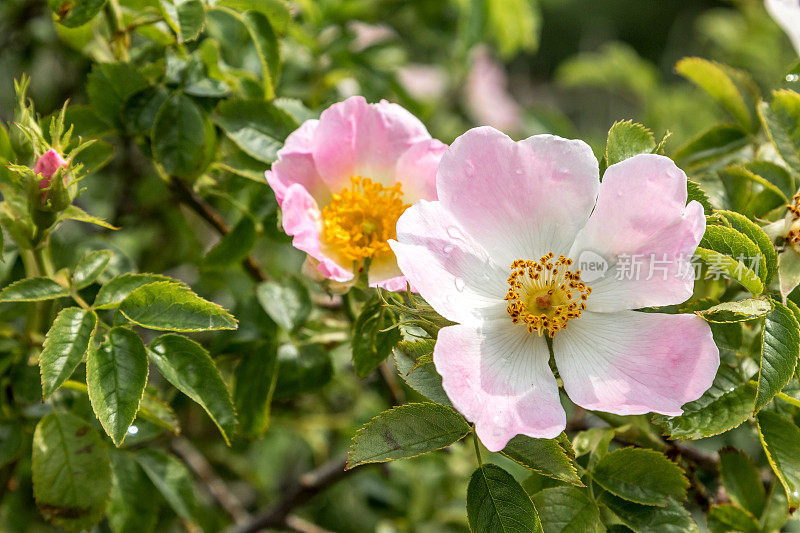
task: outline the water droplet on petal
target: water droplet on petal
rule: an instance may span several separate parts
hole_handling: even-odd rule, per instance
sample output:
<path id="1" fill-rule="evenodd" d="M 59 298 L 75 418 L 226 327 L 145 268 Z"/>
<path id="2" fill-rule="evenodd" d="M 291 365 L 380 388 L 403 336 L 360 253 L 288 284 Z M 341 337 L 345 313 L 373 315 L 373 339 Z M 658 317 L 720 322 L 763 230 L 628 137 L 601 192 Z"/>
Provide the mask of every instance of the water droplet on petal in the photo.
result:
<path id="1" fill-rule="evenodd" d="M 443 246 L 443 250 L 442 250 L 445 255 L 449 255 L 452 251 L 454 247 L 454 246 L 450 244 Z"/>
<path id="2" fill-rule="evenodd" d="M 455 283 L 455 287 L 459 292 L 463 292 L 465 288 L 466 284 L 465 280 L 462 278 L 455 278 L 454 285 Z"/>
<path id="3" fill-rule="evenodd" d="M 519 175 L 523 174 L 523 170 L 520 168 L 519 168 L 515 170 L 515 173 Z"/>

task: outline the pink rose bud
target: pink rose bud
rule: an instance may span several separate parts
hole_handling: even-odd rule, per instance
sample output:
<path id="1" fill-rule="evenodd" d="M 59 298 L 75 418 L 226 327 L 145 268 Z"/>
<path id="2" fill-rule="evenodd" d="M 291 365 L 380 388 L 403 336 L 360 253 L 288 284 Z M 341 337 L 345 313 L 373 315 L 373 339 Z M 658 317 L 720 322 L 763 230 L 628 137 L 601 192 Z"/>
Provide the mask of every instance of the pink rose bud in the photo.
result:
<path id="1" fill-rule="evenodd" d="M 50 149 L 37 160 L 34 167 L 34 172 L 44 177 L 39 181 L 39 188 L 44 189 L 48 187 L 50 183 L 50 179 L 56 173 L 59 168 L 68 166 L 68 161 L 63 158 L 58 152 L 53 149 Z"/>

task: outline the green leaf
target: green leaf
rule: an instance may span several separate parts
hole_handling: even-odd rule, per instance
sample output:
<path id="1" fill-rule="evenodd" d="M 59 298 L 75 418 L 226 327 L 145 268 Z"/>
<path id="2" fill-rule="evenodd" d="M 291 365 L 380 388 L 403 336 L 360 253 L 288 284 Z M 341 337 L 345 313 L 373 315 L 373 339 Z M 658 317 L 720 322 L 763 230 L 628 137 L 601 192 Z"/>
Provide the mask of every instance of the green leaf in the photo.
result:
<path id="1" fill-rule="evenodd" d="M 59 220 L 73 220 L 91 224 L 108 229 L 115 230 L 119 229 L 101 218 L 90 215 L 78 207 L 73 205 L 71 205 L 59 214 Z"/>
<path id="2" fill-rule="evenodd" d="M 794 91 L 782 89 L 772 92 L 772 103 L 761 102 L 758 106 L 758 112 L 765 130 L 781 157 L 795 173 L 800 172 L 800 94 Z"/>
<path id="3" fill-rule="evenodd" d="M 183 42 L 196 40 L 202 30 L 205 23 L 205 10 L 203 4 L 198 0 L 186 0 L 180 3 L 175 7 L 179 29 L 180 41 Z"/>
<path id="4" fill-rule="evenodd" d="M 90 252 L 79 261 L 74 270 L 72 276 L 73 284 L 79 289 L 87 286 L 94 282 L 105 270 L 110 261 L 114 253 L 110 250 L 99 250 Z"/>
<path id="5" fill-rule="evenodd" d="M 570 457 L 562 446 L 571 446 L 565 437 L 561 442 L 555 439 L 532 438 L 524 435 L 517 435 L 509 441 L 501 453 L 518 463 L 536 472 L 552 478 L 579 486 L 583 486 Z"/>
<path id="6" fill-rule="evenodd" d="M 452 409 L 435 403 L 410 403 L 387 410 L 375 417 L 355 434 L 350 447 L 347 462 L 347 469 L 368 463 L 392 461 L 416 456 L 446 447 L 460 440 L 471 431 L 470 426 L 462 416 Z"/>
<path id="7" fill-rule="evenodd" d="M 697 533 L 698 529 L 689 512 L 681 505 L 672 499 L 668 500 L 666 506 L 662 507 L 642 505 L 630 502 L 607 493 L 603 493 L 599 499 L 602 504 L 613 512 L 619 520 L 634 531 L 644 533 Z"/>
<path id="8" fill-rule="evenodd" d="M 243 216 L 241 220 L 236 224 L 230 232 L 226 235 L 212 248 L 208 251 L 203 260 L 203 266 L 207 268 L 217 268 L 229 266 L 240 262 L 248 256 L 256 238 L 256 229 L 253 220 L 248 216 Z"/>
<path id="9" fill-rule="evenodd" d="M 780 392 L 793 376 L 800 351 L 800 325 L 791 310 L 779 302 L 774 302 L 774 308 L 766 317 L 762 336 L 760 368 L 758 376 L 757 394 L 754 405 L 754 412 L 757 412 L 767 404 Z"/>
<path id="10" fill-rule="evenodd" d="M 265 100 L 272 100 L 275 96 L 275 89 L 278 85 L 280 76 L 280 45 L 268 17 L 260 12 L 256 11 L 249 11 L 244 14 L 242 20 L 246 27 L 256 48 L 261 67 L 261 75 Z"/>
<path id="11" fill-rule="evenodd" d="M 753 294 L 760 294 L 763 290 L 763 280 L 762 276 L 766 277 L 766 262 L 757 245 L 744 234 L 732 228 L 716 225 L 708 225 L 695 254 L 709 264 L 715 271 L 735 279 Z M 756 263 L 758 267 L 751 268 L 750 263 Z M 758 270 L 758 274 L 753 270 Z"/>
<path id="12" fill-rule="evenodd" d="M 191 475 L 183 463 L 173 456 L 156 449 L 150 448 L 138 451 L 135 456 L 137 461 L 151 481 L 178 516 L 191 523 L 197 523 L 200 509 L 195 493 Z"/>
<path id="13" fill-rule="evenodd" d="M 756 392 L 756 385 L 752 383 L 743 383 L 735 371 L 723 364 L 721 365 L 713 384 L 699 399 L 682 405 L 683 415 L 676 417 L 669 417 L 662 415 L 653 416 L 652 421 L 664 431 L 666 435 L 674 439 L 694 440 L 719 434 L 739 426 L 751 415 Z"/>
<path id="14" fill-rule="evenodd" d="M 278 352 L 278 375 L 274 397 L 279 399 L 292 398 L 304 393 L 316 390 L 325 385 L 331 380 L 333 373 L 331 358 L 327 351 L 320 345 L 312 344 L 296 345 L 291 342 L 280 346 Z"/>
<path id="15" fill-rule="evenodd" d="M 97 115 L 111 126 L 121 126 L 120 113 L 125 103 L 131 96 L 147 87 L 147 83 L 143 75 L 130 63 L 95 63 L 88 78 L 86 90 L 92 107 Z"/>
<path id="16" fill-rule="evenodd" d="M 164 103 L 158 111 L 151 136 L 153 155 L 156 161 L 163 167 L 165 172 L 171 176 L 191 178 L 201 173 L 213 148 L 213 129 L 201 110 L 191 99 L 181 94 L 173 94 Z"/>
<path id="17" fill-rule="evenodd" d="M 441 376 L 437 373 L 433 363 L 419 364 L 420 359 L 431 358 L 435 344 L 433 339 L 414 341 L 402 341 L 393 350 L 396 368 L 401 378 L 412 388 L 430 400 L 448 406 L 453 406 L 443 389 Z"/>
<path id="18" fill-rule="evenodd" d="M 764 180 L 778 188 L 787 199 L 792 198 L 796 191 L 795 181 L 792 176 L 786 168 L 770 161 L 762 160 L 751 160 L 744 163 L 744 167 L 750 172 L 758 176 Z"/>
<path id="19" fill-rule="evenodd" d="M 296 331 L 305 323 L 313 308 L 312 302 L 305 284 L 298 278 L 292 277 L 280 282 L 267 281 L 258 285 L 256 292 L 257 299 L 267 314 L 279 325 L 287 331 Z"/>
<path id="20" fill-rule="evenodd" d="M 226 442 L 230 444 L 236 424 L 236 412 L 229 392 L 214 362 L 206 350 L 199 344 L 185 337 L 174 334 L 165 334 L 152 341 L 149 354 L 159 371 L 166 380 L 204 408 L 219 429 Z"/>
<path id="21" fill-rule="evenodd" d="M 738 78 L 742 74 L 722 64 L 695 57 L 688 57 L 679 61 L 676 65 L 677 72 L 697 85 L 712 97 L 724 108 L 748 131 L 753 130 L 754 118 L 745 94 L 738 88 L 741 82 Z"/>
<path id="22" fill-rule="evenodd" d="M 170 92 L 164 87 L 159 85 L 154 87 L 148 87 L 131 96 L 124 105 L 121 112 L 122 120 L 126 125 L 127 130 L 133 134 L 144 136 L 149 136 L 153 129 L 158 111 L 164 103 L 169 98 Z"/>
<path id="23" fill-rule="evenodd" d="M 690 140 L 675 151 L 673 158 L 683 166 L 698 165 L 711 162 L 738 150 L 747 145 L 749 140 L 747 132 L 738 125 L 730 124 L 721 124 L 712 127 Z"/>
<path id="24" fill-rule="evenodd" d="M 278 378 L 278 363 L 276 346 L 272 343 L 267 343 L 245 355 L 238 364 L 235 375 L 234 399 L 239 421 L 239 432 L 244 435 L 255 438 L 261 436 L 268 429 L 271 404 Z"/>
<path id="25" fill-rule="evenodd" d="M 113 486 L 107 514 L 108 521 L 113 533 L 149 533 L 154 529 L 158 516 L 159 501 L 157 492 L 153 490 L 153 486 L 145 473 L 130 453 L 122 452 L 115 452 L 110 455 L 113 478 Z"/>
<path id="26" fill-rule="evenodd" d="M 266 15 L 272 25 L 278 32 L 283 33 L 286 29 L 291 19 L 291 13 L 288 6 L 284 0 L 218 0 L 212 5 L 228 7 L 241 11 L 254 10 Z"/>
<path id="27" fill-rule="evenodd" d="M 789 295 L 800 283 L 800 254 L 791 246 L 786 246 L 783 251 L 779 254 L 778 265 L 779 288 L 781 293 L 782 298 L 786 299 Z"/>
<path id="28" fill-rule="evenodd" d="M 354 325 L 352 343 L 354 368 L 357 375 L 363 379 L 367 376 L 390 355 L 394 346 L 398 344 L 402 337 L 398 327 L 394 323 L 394 318 L 391 312 L 381 304 L 380 298 L 376 295 L 365 303 Z"/>
<path id="29" fill-rule="evenodd" d="M 120 311 L 133 323 L 149 329 L 187 332 L 215 330 L 236 329 L 237 321 L 223 308 L 200 297 L 183 284 L 170 281 L 160 281 L 141 286 L 129 293 L 119 306 Z"/>
<path id="30" fill-rule="evenodd" d="M 39 362 L 42 386 L 42 396 L 45 400 L 62 385 L 64 381 L 70 377 L 87 352 L 97 323 L 97 316 L 93 311 L 74 307 L 60 311 L 47 334 L 43 346 Z"/>
<path id="31" fill-rule="evenodd" d="M 723 215 L 732 228 L 744 234 L 758 246 L 761 254 L 765 261 L 766 272 L 757 272 L 763 281 L 765 285 L 769 284 L 777 272 L 777 253 L 771 240 L 762 228 L 744 216 L 735 212 L 723 210 L 718 210 L 716 213 Z"/>
<path id="32" fill-rule="evenodd" d="M 70 28 L 74 28 L 84 25 L 93 19 L 100 11 L 106 3 L 106 0 L 48 0 L 48 5 L 50 9 L 56 16 L 56 20 L 62 25 Z"/>
<path id="33" fill-rule="evenodd" d="M 157 426 L 167 430 L 175 434 L 180 434 L 180 425 L 176 414 L 170 406 L 156 397 L 145 392 L 140 403 L 139 411 L 137 417 L 145 420 Z"/>
<path id="34" fill-rule="evenodd" d="M 791 421 L 775 413 L 767 411 L 761 411 L 757 417 L 757 424 L 762 445 L 770 465 L 785 489 L 789 503 L 790 513 L 794 512 L 800 505 L 800 429 Z"/>
<path id="35" fill-rule="evenodd" d="M 23 436 L 21 424 L 17 421 L 2 421 L 0 424 L 0 466 L 4 466 L 17 458 L 22 450 L 23 444 Z"/>
<path id="36" fill-rule="evenodd" d="M 146 351 L 143 343 L 138 334 L 124 327 L 114 327 L 107 333 L 105 342 L 97 348 L 90 350 L 87 362 L 87 380 L 88 392 L 92 407 L 106 432 L 117 447 L 121 445 L 139 409 L 139 405 L 144 393 L 148 375 L 148 364 Z"/>
<path id="37" fill-rule="evenodd" d="M 753 172 L 743 165 L 730 165 L 718 172 L 732 208 L 743 213 L 743 218 L 752 217 L 759 218 L 765 216 L 771 211 L 787 203 L 789 198 L 775 185 L 761 176 Z"/>
<path id="38" fill-rule="evenodd" d="M 698 311 L 695 313 L 709 322 L 716 323 L 728 323 L 748 321 L 765 316 L 772 311 L 773 307 L 772 301 L 767 298 L 746 298 L 746 299 L 718 304 L 702 311 Z"/>
<path id="39" fill-rule="evenodd" d="M 533 503 L 522 487 L 508 472 L 493 464 L 486 464 L 479 467 L 472 475 L 467 491 L 467 512 L 470 528 L 473 533 L 527 533 L 542 532 L 542 525 Z"/>
<path id="40" fill-rule="evenodd" d="M 661 453 L 653 450 L 629 447 L 610 452 L 598 461 L 592 474 L 592 478 L 605 489 L 617 496 L 626 500 L 646 505 L 665 506 L 671 496 L 681 501 L 685 496 L 689 484 L 681 469 Z"/>
<path id="41" fill-rule="evenodd" d="M 739 533 L 759 533 L 761 528 L 757 520 L 750 512 L 730 504 L 713 505 L 709 510 L 708 515 L 708 525 L 711 533 L 727 533 L 733 531 Z"/>
<path id="42" fill-rule="evenodd" d="M 698 201 L 703 207 L 705 215 L 710 215 L 714 210 L 710 200 L 706 192 L 702 189 L 700 185 L 688 178 L 687 183 L 687 203 L 694 201 Z"/>
<path id="43" fill-rule="evenodd" d="M 269 163 L 274 162 L 277 158 L 277 152 L 282 146 L 287 136 L 298 127 L 298 123 L 289 114 L 270 103 L 258 100 L 225 100 L 219 104 L 212 119 L 238 147 L 248 155 L 262 162 Z"/>
<path id="44" fill-rule="evenodd" d="M 587 493 L 587 490 L 569 486 L 564 486 L 544 489 L 533 496 L 533 500 L 540 517 L 544 533 L 604 533 L 605 529 L 602 525 L 599 509 Z"/>
<path id="45" fill-rule="evenodd" d="M 161 281 L 165 281 L 178 282 L 166 276 L 155 274 L 145 273 L 141 274 L 131 273 L 126 273 L 112 279 L 100 288 L 94 300 L 93 305 L 94 309 L 107 309 L 116 307 L 134 290 L 144 285 Z"/>
<path id="46" fill-rule="evenodd" d="M 628 121 L 618 121 L 613 124 L 608 133 L 605 156 L 608 167 L 638 154 L 648 153 L 652 153 L 656 146 L 655 140 L 652 132 L 641 124 Z"/>
<path id="47" fill-rule="evenodd" d="M 69 296 L 69 290 L 58 283 L 49 278 L 39 277 L 21 279 L 5 287 L 0 293 L 0 302 L 27 302 L 54 299 Z"/>
<path id="48" fill-rule="evenodd" d="M 719 455 L 720 459 L 719 468 L 722 482 L 727 494 L 732 502 L 750 512 L 755 516 L 761 516 L 766 503 L 766 493 L 757 468 L 751 459 L 744 453 L 733 448 L 724 448 Z"/>
<path id="49" fill-rule="evenodd" d="M 99 435 L 93 430 L 89 423 L 69 413 L 53 412 L 41 419 L 37 425 L 33 438 L 32 465 L 33 491 L 37 506 L 44 517 L 53 524 L 69 531 L 79 531 L 90 528 L 99 521 L 105 510 L 111 487 L 111 472 L 108 451 Z"/>

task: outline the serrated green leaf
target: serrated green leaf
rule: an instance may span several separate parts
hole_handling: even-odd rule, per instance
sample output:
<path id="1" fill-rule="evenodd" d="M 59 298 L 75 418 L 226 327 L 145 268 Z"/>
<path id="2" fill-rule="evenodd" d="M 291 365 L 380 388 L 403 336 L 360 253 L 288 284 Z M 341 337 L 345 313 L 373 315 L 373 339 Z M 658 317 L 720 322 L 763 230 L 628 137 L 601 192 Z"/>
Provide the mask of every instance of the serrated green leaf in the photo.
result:
<path id="1" fill-rule="evenodd" d="M 280 282 L 267 281 L 257 285 L 256 294 L 258 301 L 267 314 L 279 325 L 287 331 L 296 331 L 306 322 L 312 310 L 313 306 L 307 287 L 300 279 L 292 277 Z"/>
<path id="2" fill-rule="evenodd" d="M 710 265 L 714 270 L 736 280 L 753 294 L 760 294 L 763 290 L 763 280 L 762 276 L 766 276 L 766 262 L 757 245 L 744 234 L 732 228 L 716 225 L 708 225 L 695 254 Z M 750 266 L 751 261 L 756 263 L 758 274 Z"/>
<path id="3" fill-rule="evenodd" d="M 448 406 L 453 406 L 443 389 L 441 376 L 437 373 L 433 364 L 416 364 L 420 359 L 431 356 L 436 342 L 432 340 L 408 341 L 402 341 L 393 350 L 396 368 L 401 378 L 412 388 L 430 400 Z"/>
<path id="4" fill-rule="evenodd" d="M 90 252 L 80 260 L 73 271 L 72 277 L 73 283 L 77 288 L 84 288 L 92 283 L 103 273 L 113 256 L 112 250 L 98 250 Z"/>
<path id="5" fill-rule="evenodd" d="M 218 268 L 232 265 L 240 262 L 248 256 L 256 238 L 256 229 L 253 220 L 248 216 L 244 216 L 233 228 L 233 229 L 208 251 L 203 260 L 203 266 L 207 268 Z"/>
<path id="6" fill-rule="evenodd" d="M 259 11 L 249 11 L 244 14 L 242 21 L 247 29 L 256 48 L 261 67 L 261 75 L 265 100 L 272 100 L 275 96 L 275 89 L 278 85 L 280 77 L 280 44 L 273 29 L 268 17 Z"/>
<path id="7" fill-rule="evenodd" d="M 467 492 L 467 512 L 470 528 L 473 533 L 531 533 L 542 532 L 542 525 L 533 503 L 522 487 L 508 472 L 493 464 L 486 464 L 479 467 L 472 475 Z"/>
<path id="8" fill-rule="evenodd" d="M 699 184 L 689 179 L 687 182 L 687 202 L 696 201 L 702 205 L 706 215 L 710 215 L 713 211 L 713 207 L 707 193 L 703 190 Z"/>
<path id="9" fill-rule="evenodd" d="M 290 398 L 318 389 L 326 384 L 331 380 L 333 373 L 331 358 L 329 354 L 322 346 L 315 344 L 296 345 L 291 343 L 280 345 L 278 352 L 278 374 L 274 397 L 279 399 Z"/>
<path id="10" fill-rule="evenodd" d="M 734 505 L 726 504 L 712 506 L 709 510 L 708 515 L 708 525 L 711 533 L 728 533 L 732 531 L 739 533 L 758 533 L 762 530 L 755 517 L 749 512 Z"/>
<path id="11" fill-rule="evenodd" d="M 86 89 L 91 105 L 98 117 L 113 126 L 120 126 L 120 112 L 128 98 L 147 87 L 147 83 L 143 75 L 130 63 L 95 63 L 88 78 Z"/>
<path id="12" fill-rule="evenodd" d="M 92 311 L 72 306 L 59 312 L 46 336 L 39 362 L 42 385 L 42 395 L 45 400 L 62 385 L 65 380 L 69 378 L 77 366 L 83 359 L 89 348 L 97 320 L 96 314 Z"/>
<path id="13" fill-rule="evenodd" d="M 54 299 L 64 297 L 69 295 L 69 291 L 63 286 L 49 278 L 39 277 L 28 278 L 17 281 L 5 287 L 0 293 L 0 302 L 27 302 Z"/>
<path id="14" fill-rule="evenodd" d="M 214 362 L 206 350 L 199 344 L 185 337 L 174 334 L 165 334 L 155 339 L 150 345 L 149 355 L 164 378 L 186 395 L 203 407 L 218 427 L 227 443 L 230 444 L 236 424 L 236 413 L 231 396 Z"/>
<path id="15" fill-rule="evenodd" d="M 773 397 L 780 392 L 793 376 L 800 351 L 800 326 L 792 311 L 781 303 L 774 301 L 774 308 L 766 317 L 762 336 L 760 368 L 757 380 L 757 393 L 754 405 L 754 412 L 758 411 L 771 401 Z"/>
<path id="16" fill-rule="evenodd" d="M 789 501 L 790 512 L 794 512 L 800 505 L 800 428 L 791 421 L 775 413 L 767 411 L 761 411 L 756 418 L 761 442 L 771 467 L 784 487 Z"/>
<path id="17" fill-rule="evenodd" d="M 121 445 L 138 411 L 147 381 L 148 373 L 148 364 L 146 351 L 143 343 L 138 334 L 124 327 L 114 327 L 107 333 L 105 342 L 95 349 L 90 350 L 87 362 L 87 380 L 88 392 L 92 407 L 106 432 L 117 447 Z"/>
<path id="18" fill-rule="evenodd" d="M 747 321 L 762 317 L 772 311 L 773 305 L 771 300 L 766 298 L 746 298 L 746 299 L 718 304 L 702 311 L 698 311 L 695 313 L 709 322 L 718 323 L 727 323 Z"/>
<path id="19" fill-rule="evenodd" d="M 160 399 L 145 392 L 142 398 L 137 418 L 141 418 L 157 426 L 167 430 L 175 434 L 180 434 L 180 425 L 177 415 L 171 407 Z"/>
<path id="20" fill-rule="evenodd" d="M 605 154 L 607 165 L 610 166 L 638 154 L 648 153 L 652 153 L 656 146 L 655 139 L 653 133 L 643 125 L 628 120 L 626 121 L 618 121 L 614 123 L 608 132 L 606 150 Z"/>
<path id="21" fill-rule="evenodd" d="M 234 400 L 239 421 L 239 432 L 249 437 L 259 437 L 266 431 L 269 425 L 270 410 L 278 376 L 278 363 L 276 346 L 270 342 L 243 356 L 237 367 L 235 375 Z"/>
<path id="22" fill-rule="evenodd" d="M 756 516 L 761 516 L 766 503 L 766 493 L 755 464 L 746 454 L 733 448 L 726 448 L 720 451 L 720 457 L 719 468 L 722 482 L 727 494 L 733 503 L 743 508 Z"/>
<path id="23" fill-rule="evenodd" d="M 682 505 L 670 498 L 664 507 L 641 505 L 618 498 L 605 491 L 598 500 L 627 526 L 637 533 L 698 533 L 698 528 L 690 514 Z"/>
<path id="24" fill-rule="evenodd" d="M 597 506 L 587 493 L 587 489 L 567 486 L 544 489 L 533 496 L 533 500 L 540 517 L 544 533 L 603 533 L 605 529 L 602 524 L 599 510 Z"/>
<path id="25" fill-rule="evenodd" d="M 149 533 L 154 529 L 158 515 L 159 500 L 151 482 L 131 454 L 117 451 L 111 454 L 111 461 L 113 485 L 107 514 L 109 525 L 114 533 Z"/>
<path id="26" fill-rule="evenodd" d="M 133 323 L 149 329 L 186 332 L 215 330 L 236 329 L 237 321 L 222 307 L 200 297 L 183 284 L 170 281 L 160 281 L 141 286 L 131 291 L 119 306 L 120 311 Z"/>
<path id="27" fill-rule="evenodd" d="M 94 300 L 93 307 L 96 309 L 106 309 L 118 306 L 132 291 L 144 285 L 160 281 L 168 281 L 180 283 L 164 275 L 145 273 L 140 274 L 132 273 L 126 273 L 112 279 L 100 288 Z"/>
<path id="28" fill-rule="evenodd" d="M 212 117 L 214 121 L 237 146 L 249 156 L 266 163 L 271 163 L 277 159 L 277 152 L 283 145 L 285 138 L 299 126 L 294 118 L 284 111 L 270 103 L 259 100 L 227 100 L 220 103 Z"/>
<path id="29" fill-rule="evenodd" d="M 747 145 L 749 140 L 747 132 L 739 126 L 734 124 L 721 124 L 712 127 L 693 138 L 676 150 L 673 158 L 682 165 L 690 166 L 699 165 L 713 161 L 742 148 Z"/>
<path id="30" fill-rule="evenodd" d="M 71 28 L 76 28 L 90 22 L 100 11 L 106 3 L 107 0 L 48 0 L 48 6 L 55 16 L 57 21 L 64 26 Z"/>
<path id="31" fill-rule="evenodd" d="M 719 171 L 719 175 L 726 192 L 729 202 L 733 209 L 742 213 L 745 219 L 749 217 L 761 218 L 773 210 L 786 204 L 789 198 L 776 186 L 761 176 L 751 171 L 743 165 L 730 165 Z"/>
<path id="32" fill-rule="evenodd" d="M 446 447 L 462 439 L 471 431 L 470 426 L 462 416 L 452 409 L 435 403 L 410 403 L 387 410 L 375 417 L 356 433 L 349 449 L 347 464 L 348 469 L 367 463 L 391 461 L 416 456 Z"/>
<path id="33" fill-rule="evenodd" d="M 677 72 L 697 85 L 712 97 L 725 109 L 748 131 L 753 130 L 754 120 L 753 114 L 747 101 L 746 96 L 739 88 L 735 79 L 736 73 L 731 68 L 721 64 L 696 57 L 688 57 L 679 61 L 676 65 Z"/>
<path id="34" fill-rule="evenodd" d="M 800 172 L 800 94 L 790 90 L 778 90 L 772 92 L 772 103 L 762 102 L 758 104 L 758 112 L 765 130 L 773 144 L 782 158 L 795 173 Z"/>
<path id="35" fill-rule="evenodd" d="M 628 447 L 610 452 L 598 461 L 592 474 L 592 479 L 614 495 L 627 500 L 645 505 L 665 506 L 671 496 L 681 501 L 685 496 L 689 484 L 681 469 L 661 453 L 653 450 Z"/>
<path id="36" fill-rule="evenodd" d="M 570 457 L 562 446 L 571 446 L 566 438 L 562 440 L 533 438 L 523 435 L 517 435 L 509 441 L 501 453 L 518 463 L 534 471 L 546 476 L 579 486 L 583 486 Z"/>
<path id="37" fill-rule="evenodd" d="M 772 184 L 780 190 L 787 199 L 792 198 L 796 191 L 795 180 L 786 168 L 770 161 L 756 159 L 745 162 L 744 166 L 747 170 L 760 177 L 764 180 Z"/>
<path id="38" fill-rule="evenodd" d="M 195 492 L 191 475 L 186 467 L 178 459 L 159 450 L 151 448 L 138 451 L 135 455 L 137 461 L 151 481 L 178 516 L 191 523 L 199 523 L 199 504 Z"/>
<path id="39" fill-rule="evenodd" d="M 769 284 L 777 273 L 777 253 L 771 240 L 761 227 L 739 213 L 724 210 L 720 210 L 715 212 L 723 215 L 732 228 L 740 232 L 745 235 L 757 245 L 764 260 L 764 264 L 766 271 L 763 276 L 758 272 L 765 285 Z"/>
<path id="40" fill-rule="evenodd" d="M 392 350 L 400 341 L 402 337 L 399 329 L 395 326 L 392 313 L 382 305 L 377 295 L 365 303 L 354 325 L 352 343 L 354 368 L 357 375 L 362 378 L 367 376 L 390 355 Z"/>
<path id="41" fill-rule="evenodd" d="M 668 436 L 674 439 L 692 440 L 719 434 L 739 426 L 751 415 L 756 392 L 756 385 L 752 383 L 744 383 L 734 370 L 723 364 L 720 368 L 711 387 L 699 399 L 682 405 L 683 415 L 676 417 L 669 417 L 662 415 L 653 416 L 652 421 Z"/>
<path id="42" fill-rule="evenodd" d="M 203 4 L 198 0 L 187 0 L 177 4 L 175 7 L 179 29 L 179 33 L 181 42 L 191 41 L 196 39 L 202 30 L 205 23 L 205 10 Z"/>
<path id="43" fill-rule="evenodd" d="M 90 528 L 99 521 L 105 510 L 111 487 L 111 472 L 108 451 L 99 435 L 92 428 L 89 423 L 69 413 L 54 412 L 41 419 L 37 425 L 33 438 L 32 463 L 33 490 L 37 505 L 43 516 L 52 523 L 69 531 L 79 531 Z"/>
<path id="44" fill-rule="evenodd" d="M 210 153 L 213 148 L 213 139 L 209 133 L 209 128 L 213 130 L 200 108 L 189 98 L 182 94 L 174 94 L 166 100 L 158 111 L 151 135 L 153 156 L 169 176 L 192 178 L 201 173 Z"/>

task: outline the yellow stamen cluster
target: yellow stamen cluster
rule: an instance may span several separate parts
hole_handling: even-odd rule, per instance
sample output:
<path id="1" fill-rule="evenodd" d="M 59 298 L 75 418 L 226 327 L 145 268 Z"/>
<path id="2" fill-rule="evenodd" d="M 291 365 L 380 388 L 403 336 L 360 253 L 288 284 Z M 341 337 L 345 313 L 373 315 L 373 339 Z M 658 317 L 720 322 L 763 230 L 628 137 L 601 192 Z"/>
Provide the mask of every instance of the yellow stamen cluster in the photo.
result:
<path id="1" fill-rule="evenodd" d="M 790 226 L 790 228 L 786 236 L 787 241 L 796 248 L 800 245 L 800 226 L 797 222 L 800 218 L 800 193 L 793 195 L 792 203 L 787 206 L 788 210 L 793 216 L 793 220 Z"/>
<path id="2" fill-rule="evenodd" d="M 333 195 L 330 203 L 322 209 L 322 240 L 345 260 L 356 262 L 390 252 L 390 248 L 386 240 L 396 238 L 396 224 L 399 217 L 410 205 L 403 202 L 401 186 L 398 182 L 390 188 L 362 176 L 352 176 L 350 186 Z"/>
<path id="3" fill-rule="evenodd" d="M 530 333 L 536 332 L 541 336 L 545 331 L 552 338 L 554 333 L 565 328 L 568 321 L 579 316 L 586 307 L 585 302 L 592 289 L 580 280 L 580 271 L 574 272 L 568 269 L 574 262 L 562 255 L 554 261 L 554 255 L 551 251 L 538 261 L 517 259 L 511 264 L 512 272 L 507 281 L 510 287 L 505 298 L 508 302 L 507 311 L 514 324 L 524 324 Z"/>

